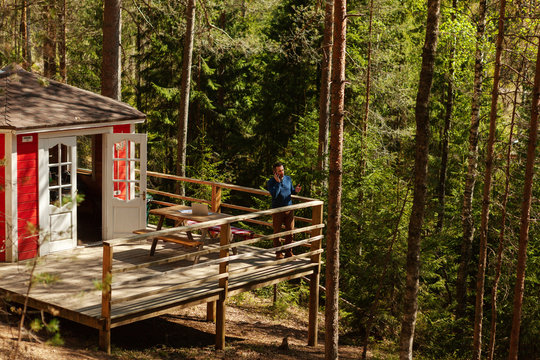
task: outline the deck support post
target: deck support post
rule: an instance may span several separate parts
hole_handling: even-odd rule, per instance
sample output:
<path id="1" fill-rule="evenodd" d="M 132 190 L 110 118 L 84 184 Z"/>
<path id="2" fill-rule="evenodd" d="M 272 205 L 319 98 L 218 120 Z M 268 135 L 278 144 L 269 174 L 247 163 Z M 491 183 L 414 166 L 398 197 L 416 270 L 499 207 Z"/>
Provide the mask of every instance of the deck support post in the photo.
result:
<path id="1" fill-rule="evenodd" d="M 111 353 L 111 292 L 112 270 L 112 266 L 113 254 L 111 245 L 106 242 L 103 245 L 103 261 L 102 284 L 102 306 L 101 317 L 103 322 L 99 332 L 99 348 L 109 354 Z"/>
<path id="2" fill-rule="evenodd" d="M 211 210 L 213 212 L 220 212 L 221 208 L 222 188 L 216 185 L 212 185 L 212 189 Z M 207 313 L 206 320 L 210 322 L 216 322 L 216 301 L 212 301 L 207 303 Z"/>
<path id="3" fill-rule="evenodd" d="M 318 265 L 310 276 L 309 305 L 309 316 L 308 331 L 308 346 L 317 346 L 318 340 L 318 319 L 319 297 L 319 289 L 320 267 L 321 253 L 311 256 L 311 263 L 317 263 Z M 312 225 L 322 224 L 323 218 L 323 205 L 319 205 L 312 208 Z M 313 251 L 321 249 L 322 243 L 321 239 L 311 243 L 311 247 L 310 251 Z M 322 228 L 311 231 L 311 237 L 322 235 Z"/>
<path id="4" fill-rule="evenodd" d="M 219 287 L 223 289 L 219 296 L 217 303 L 216 333 L 216 350 L 225 350 L 225 318 L 226 302 L 228 295 L 228 283 L 229 281 L 228 276 L 223 278 L 219 279 Z M 231 224 L 222 224 L 220 231 L 220 246 L 224 246 L 230 244 L 231 238 Z M 219 273 L 222 274 L 228 273 L 229 267 L 229 262 L 227 261 L 219 264 Z M 220 249 L 220 258 L 229 257 L 229 249 Z"/>
<path id="5" fill-rule="evenodd" d="M 211 301 L 207 303 L 207 312 L 206 321 L 211 322 L 215 322 L 216 320 L 216 301 Z"/>

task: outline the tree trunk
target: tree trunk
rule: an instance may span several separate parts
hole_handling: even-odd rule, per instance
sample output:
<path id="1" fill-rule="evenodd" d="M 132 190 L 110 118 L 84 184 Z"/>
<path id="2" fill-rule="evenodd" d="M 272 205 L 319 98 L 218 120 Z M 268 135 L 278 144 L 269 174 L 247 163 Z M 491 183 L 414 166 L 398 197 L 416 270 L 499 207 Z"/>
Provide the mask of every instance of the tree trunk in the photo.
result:
<path id="1" fill-rule="evenodd" d="M 466 177 L 463 201 L 462 218 L 463 237 L 462 242 L 460 260 L 456 283 L 456 316 L 459 318 L 463 317 L 466 305 L 466 289 L 468 269 L 471 256 L 471 249 L 474 236 L 474 225 L 472 213 L 472 204 L 477 174 L 478 152 L 478 140 L 479 116 L 482 92 L 483 72 L 483 61 L 484 55 L 482 50 L 486 19 L 486 0 L 480 0 L 479 5 L 479 9 L 476 38 L 474 81 L 471 109 L 471 124 L 469 136 L 468 168 Z"/>
<path id="2" fill-rule="evenodd" d="M 104 0 L 104 7 L 103 30 L 103 54 L 102 58 L 101 91 L 102 95 L 110 97 L 117 100 L 121 100 L 121 11 L 121 0 Z"/>
<path id="3" fill-rule="evenodd" d="M 509 360 L 518 360 L 519 341 L 522 309 L 525 277 L 525 273 L 527 253 L 526 254 L 529 234 L 530 213 L 534 175 L 534 169 L 536 153 L 538 125 L 538 115 L 540 103 L 540 44 L 539 42 L 537 55 L 535 77 L 533 92 L 527 156 L 525 179 L 521 212 L 520 237 L 518 255 L 516 282 L 514 292 L 514 303 L 512 327 L 510 341 Z"/>
<path id="4" fill-rule="evenodd" d="M 195 15 L 195 0 L 188 0 L 186 11 L 186 32 L 184 38 L 184 44 L 182 64 L 182 68 L 180 93 L 179 116 L 178 128 L 177 173 L 178 176 L 186 176 L 187 140 L 189 105 L 190 92 L 191 70 L 193 50 Z M 179 195 L 185 195 L 184 186 L 182 184 L 178 189 Z"/>
<path id="5" fill-rule="evenodd" d="M 328 210 L 327 248 L 326 261 L 326 284 L 327 294 L 325 310 L 325 360 L 338 359 L 339 317 L 338 311 L 339 305 L 339 251 L 341 216 L 342 168 L 343 134 L 345 86 L 346 27 L 346 0 L 334 0 L 334 26 L 332 57 L 331 111 L 330 131 L 331 137 L 331 146 L 329 166 L 329 191 Z"/>
<path id="6" fill-rule="evenodd" d="M 59 23 L 61 31 L 61 35 L 59 44 L 60 60 L 60 74 L 62 82 L 67 83 L 66 52 L 66 39 L 67 35 L 66 32 L 67 10 L 67 0 L 62 0 L 62 8 L 60 12 L 60 16 Z"/>
<path id="7" fill-rule="evenodd" d="M 422 64 L 416 101 L 415 117 L 416 121 L 416 142 L 414 175 L 415 173 L 413 203 L 409 222 L 407 259 L 406 264 L 406 286 L 404 298 L 404 312 L 401 329 L 400 340 L 400 351 L 399 355 L 401 360 L 412 359 L 412 351 L 418 304 L 420 242 L 424 218 L 426 197 L 429 138 L 429 111 L 428 107 L 433 77 L 435 56 L 438 38 L 438 33 L 440 14 L 440 0 L 428 0 L 425 42 L 423 47 Z"/>
<path id="8" fill-rule="evenodd" d="M 496 52 L 494 68 L 493 87 L 491 95 L 490 124 L 488 141 L 486 155 L 486 165 L 483 192 L 480 234 L 480 240 L 479 257 L 476 292 L 475 314 L 475 318 L 473 340 L 473 360 L 479 360 L 481 356 L 482 333 L 483 307 L 485 272 L 487 253 L 487 237 L 489 217 L 490 197 L 492 181 L 493 161 L 493 151 L 495 139 L 497 112 L 497 107 L 499 87 L 502 47 L 504 32 L 504 19 L 506 0 L 501 0 L 500 7 L 498 29 L 498 34 L 496 42 Z"/>
<path id="9" fill-rule="evenodd" d="M 317 169 L 321 175 L 328 169 L 328 145 L 330 110 L 330 84 L 332 68 L 331 66 L 332 50 L 333 24 L 334 7 L 332 1 L 327 0 L 325 8 L 324 35 L 322 48 L 323 52 L 321 68 L 321 85 L 319 103 L 319 131 L 318 160 Z M 322 188 L 326 187 L 327 183 L 324 176 L 322 176 L 321 185 Z"/>
<path id="10" fill-rule="evenodd" d="M 445 113 L 441 147 L 441 165 L 439 174 L 438 199 L 439 205 L 436 229 L 439 234 L 442 231 L 444 222 L 445 206 L 446 181 L 447 175 L 448 154 L 449 148 L 448 142 L 450 124 L 453 112 L 454 100 L 454 63 L 455 43 L 452 43 L 450 51 L 449 60 L 448 80 L 447 97 L 445 107 Z M 451 22 L 455 21 L 455 13 L 457 10 L 457 0 L 452 0 L 452 6 L 453 10 L 451 14 Z"/>
<path id="11" fill-rule="evenodd" d="M 366 332 L 363 341 L 362 359 L 365 360 L 367 357 L 367 350 L 369 343 L 369 338 L 379 303 L 384 281 L 386 277 L 387 271 L 390 265 L 393 252 L 393 248 L 400 232 L 399 228 L 404 212 L 407 202 L 408 204 L 409 189 L 407 187 L 407 192 L 404 198 L 395 226 L 391 242 L 386 253 L 383 271 L 378 282 L 377 289 L 369 310 L 367 323 L 366 324 Z"/>
<path id="12" fill-rule="evenodd" d="M 56 74 L 57 70 L 56 61 L 56 20 L 53 16 L 56 12 L 56 0 L 47 0 L 45 4 L 45 9 L 44 9 L 47 21 L 47 28 L 46 35 L 44 40 L 43 49 L 44 76 L 48 78 L 53 78 Z"/>
<path id="13" fill-rule="evenodd" d="M 511 156 L 513 140 L 513 133 L 515 125 L 515 120 L 517 108 L 517 104 L 520 87 L 521 76 L 518 76 L 514 93 L 512 117 L 509 133 L 509 137 L 507 145 L 505 175 L 505 189 L 501 206 L 501 220 L 499 238 L 499 243 L 497 251 L 497 259 L 495 275 L 492 288 L 491 301 L 491 317 L 490 338 L 487 360 L 493 360 L 494 357 L 497 319 L 497 299 L 498 287 L 501 274 L 503 257 L 502 257 L 505 246 L 506 220 L 507 216 L 507 205 L 509 196 L 510 182 L 510 174 Z M 523 71 L 525 66 L 525 60 L 523 57 L 521 65 L 521 71 Z"/>
<path id="14" fill-rule="evenodd" d="M 30 66 L 28 59 L 28 51 L 29 49 L 27 45 L 29 41 L 28 36 L 28 5 L 27 0 L 22 0 L 21 9 L 21 19 L 20 28 L 22 53 L 22 57 L 24 61 L 24 67 L 28 69 Z"/>
<path id="15" fill-rule="evenodd" d="M 367 137 L 368 123 L 370 103 L 371 87 L 371 72 L 372 38 L 372 33 L 373 11 L 374 4 L 373 0 L 370 0 L 369 11 L 368 39 L 367 59 L 366 78 L 366 84 L 365 105 L 363 121 L 362 126 L 362 134 L 361 143 L 362 151 L 361 168 L 361 172 L 362 176 L 364 175 L 366 163 L 367 149 L 367 143 L 366 145 Z"/>

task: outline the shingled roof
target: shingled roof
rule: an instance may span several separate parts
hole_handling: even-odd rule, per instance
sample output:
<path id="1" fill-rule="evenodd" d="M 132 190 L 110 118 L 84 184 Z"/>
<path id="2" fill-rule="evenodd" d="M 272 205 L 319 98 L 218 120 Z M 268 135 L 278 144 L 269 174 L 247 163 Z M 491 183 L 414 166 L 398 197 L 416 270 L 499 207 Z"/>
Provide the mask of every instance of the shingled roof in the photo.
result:
<path id="1" fill-rule="evenodd" d="M 24 70 L 16 65 L 11 65 L 0 70 L 0 129 L 26 130 L 31 129 L 54 128 L 77 125 L 93 125 L 127 121 L 142 122 L 146 118 L 145 114 L 122 102 L 78 88 L 54 81 Z"/>

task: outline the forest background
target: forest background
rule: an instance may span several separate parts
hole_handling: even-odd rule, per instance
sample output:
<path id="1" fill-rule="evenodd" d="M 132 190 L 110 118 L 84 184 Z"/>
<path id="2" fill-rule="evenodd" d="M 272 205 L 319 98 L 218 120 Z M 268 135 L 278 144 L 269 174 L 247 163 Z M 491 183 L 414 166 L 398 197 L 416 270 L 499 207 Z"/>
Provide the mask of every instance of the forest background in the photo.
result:
<path id="1" fill-rule="evenodd" d="M 202 0 L 197 3 L 190 100 L 186 175 L 262 189 L 276 159 L 286 162 L 286 172 L 303 186 L 304 195 L 328 200 L 326 172 L 318 170 L 319 99 L 324 21 L 324 2 L 304 0 Z M 406 273 L 407 229 L 412 203 L 415 126 L 414 104 L 417 92 L 427 12 L 425 0 L 348 1 L 347 55 L 343 163 L 343 187 L 340 238 L 340 295 L 355 306 L 341 308 L 341 327 L 362 342 L 369 327 L 371 340 L 398 345 Z M 430 104 L 430 139 L 426 215 L 422 234 L 419 307 L 414 348 L 421 357 L 443 359 L 471 357 L 480 231 L 473 232 L 472 243 L 466 244 L 463 195 L 472 190 L 472 229 L 480 227 L 481 197 L 486 151 L 499 2 L 487 1 L 485 34 L 477 38 L 480 1 L 442 1 L 439 38 Z M 506 358 L 509 346 L 524 177 L 540 9 L 538 0 L 507 0 L 499 91 L 488 240 L 484 311 L 485 325 L 496 319 L 494 358 Z M 185 2 L 180 0 L 124 0 L 122 6 L 122 100 L 149 115 L 138 131 L 148 133 L 148 170 L 169 173 L 176 171 L 181 71 L 185 29 Z M 99 94 L 101 85 L 103 2 L 64 0 L 27 1 L 0 0 L 0 64 L 24 63 L 38 73 Z M 520 340 L 520 359 L 540 358 L 540 245 L 537 240 L 538 186 L 534 186 Z M 472 97 L 477 44 L 482 53 L 482 90 L 479 106 L 478 167 L 469 172 Z M 490 312 L 500 244 L 502 257 L 495 313 Z M 482 328 L 486 353 L 492 330 L 488 324 Z M 471 176 L 477 180 L 475 187 L 468 186 Z"/>

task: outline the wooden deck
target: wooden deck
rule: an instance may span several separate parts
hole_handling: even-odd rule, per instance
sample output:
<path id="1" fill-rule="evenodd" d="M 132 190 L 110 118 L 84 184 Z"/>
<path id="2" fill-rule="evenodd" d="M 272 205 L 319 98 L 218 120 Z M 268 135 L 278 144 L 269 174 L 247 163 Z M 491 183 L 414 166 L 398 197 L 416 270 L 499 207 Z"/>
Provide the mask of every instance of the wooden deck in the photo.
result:
<path id="1" fill-rule="evenodd" d="M 187 307 L 202 303 L 210 303 L 238 293 L 286 280 L 319 273 L 319 263 L 313 263 L 309 256 L 275 261 L 275 254 L 250 245 L 240 246 L 238 255 L 230 255 L 227 262 L 228 266 L 225 277 L 220 266 L 223 255 L 218 243 L 204 247 L 207 254 L 202 254 L 198 264 L 193 266 L 191 251 L 176 244 L 159 242 L 155 255 L 149 256 L 150 240 L 144 239 L 114 246 L 112 269 L 120 269 L 119 273 L 113 271 L 112 289 L 110 296 L 110 320 L 103 316 L 103 293 L 100 287 L 103 269 L 104 246 L 83 247 L 46 256 L 39 259 L 33 276 L 50 282 L 37 282 L 32 286 L 28 301 L 29 306 L 100 330 L 100 334 L 105 328 L 110 337 L 110 329 L 119 326 L 163 314 L 175 307 Z M 22 263 L 0 263 L 0 292 L 15 302 L 23 303 L 28 287 L 33 259 Z M 183 254 L 190 254 L 177 261 L 173 259 Z M 223 278 L 229 279 L 224 287 Z M 153 265 L 145 267 L 150 261 Z"/>

